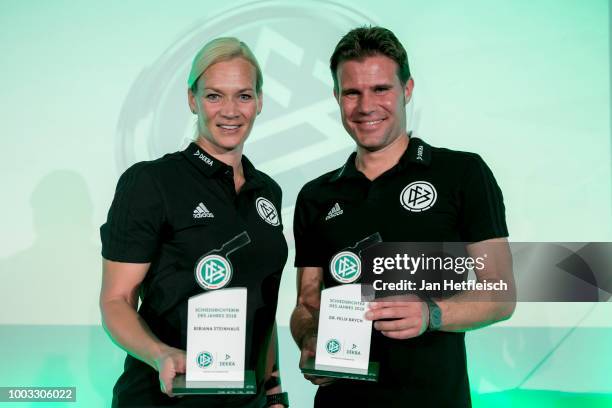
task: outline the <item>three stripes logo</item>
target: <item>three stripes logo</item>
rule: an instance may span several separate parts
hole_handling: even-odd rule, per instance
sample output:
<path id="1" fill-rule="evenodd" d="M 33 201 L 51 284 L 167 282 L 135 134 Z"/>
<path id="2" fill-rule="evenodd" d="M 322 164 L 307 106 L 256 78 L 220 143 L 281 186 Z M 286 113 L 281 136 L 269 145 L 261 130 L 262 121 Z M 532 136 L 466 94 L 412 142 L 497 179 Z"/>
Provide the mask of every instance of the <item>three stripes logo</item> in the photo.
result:
<path id="1" fill-rule="evenodd" d="M 338 203 L 336 202 L 335 204 L 330 210 L 327 215 L 325 219 L 326 221 L 332 218 L 343 214 L 343 211 Z"/>
<path id="2" fill-rule="evenodd" d="M 200 202 L 197 207 L 193 210 L 193 217 L 194 219 L 207 218 L 214 218 L 214 214 L 207 209 L 205 205 L 201 202 Z"/>
<path id="3" fill-rule="evenodd" d="M 354 253 L 350 251 L 343 251 L 336 254 L 332 259 L 330 263 L 330 271 L 334 279 L 340 283 L 346 284 L 355 282 L 361 276 L 361 262 L 359 257 Z"/>
<path id="4" fill-rule="evenodd" d="M 228 260 L 218 255 L 209 255 L 200 259 L 196 267 L 196 280 L 201 287 L 206 290 L 213 290 L 225 287 L 231 279 L 232 273 L 232 269 Z"/>
<path id="5" fill-rule="evenodd" d="M 416 181 L 407 185 L 402 191 L 400 195 L 400 202 L 405 209 L 412 212 L 422 212 L 430 208 L 435 204 L 437 197 L 437 191 L 431 183 L 424 181 Z"/>

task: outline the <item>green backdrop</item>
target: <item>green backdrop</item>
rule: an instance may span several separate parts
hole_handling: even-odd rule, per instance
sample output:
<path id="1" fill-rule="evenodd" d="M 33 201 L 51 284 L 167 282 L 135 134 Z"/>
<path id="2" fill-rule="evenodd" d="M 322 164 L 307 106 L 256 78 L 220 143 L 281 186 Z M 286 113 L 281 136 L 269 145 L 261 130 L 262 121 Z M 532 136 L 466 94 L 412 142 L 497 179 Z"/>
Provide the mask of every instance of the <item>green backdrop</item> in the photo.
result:
<path id="1" fill-rule="evenodd" d="M 182 148 L 192 136 L 194 120 L 186 104 L 186 78 L 192 55 L 206 40 L 219 35 L 237 35 L 252 47 L 264 70 L 264 109 L 247 144 L 246 153 L 257 166 L 275 178 L 284 189 L 283 224 L 292 249 L 292 210 L 299 188 L 310 179 L 341 164 L 353 146 L 343 130 L 332 94 L 327 62 L 335 43 L 350 27 L 375 23 L 391 29 L 406 46 L 415 82 L 414 98 L 407 108 L 410 129 L 431 144 L 480 153 L 490 165 L 504 193 L 512 241 L 612 241 L 611 192 L 609 6 L 606 1 L 537 0 L 403 1 L 224 1 L 126 2 L 5 0 L 0 5 L 0 47 L 2 51 L 0 173 L 2 183 L 0 269 L 0 386 L 77 386 L 77 402 L 65 406 L 107 406 L 125 354 L 102 331 L 97 302 L 101 275 L 98 227 L 104 222 L 118 176 L 131 164 Z M 520 304 L 511 321 L 467 334 L 469 369 L 475 407 L 611 406 L 612 308 L 609 304 Z M 278 310 L 284 383 L 294 407 L 310 407 L 315 389 L 297 371 L 298 354 L 287 330 L 290 307 Z M 295 275 L 292 250 L 281 284 L 281 305 L 295 303 Z"/>

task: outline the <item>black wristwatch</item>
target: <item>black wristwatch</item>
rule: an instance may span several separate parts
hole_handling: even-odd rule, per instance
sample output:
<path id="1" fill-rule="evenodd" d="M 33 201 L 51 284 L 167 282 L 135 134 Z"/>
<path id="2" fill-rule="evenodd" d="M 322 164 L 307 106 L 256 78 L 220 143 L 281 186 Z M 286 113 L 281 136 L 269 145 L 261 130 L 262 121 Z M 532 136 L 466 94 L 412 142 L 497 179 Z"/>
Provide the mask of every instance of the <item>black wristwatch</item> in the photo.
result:
<path id="1" fill-rule="evenodd" d="M 429 320 L 428 324 L 427 331 L 435 331 L 439 330 L 442 324 L 442 313 L 440 308 L 435 301 L 428 297 L 424 299 L 428 306 L 429 312 Z"/>
<path id="2" fill-rule="evenodd" d="M 287 391 L 282 393 L 270 394 L 266 396 L 267 400 L 267 406 L 269 407 L 275 404 L 280 404 L 284 406 L 285 407 L 289 407 L 289 403 Z"/>

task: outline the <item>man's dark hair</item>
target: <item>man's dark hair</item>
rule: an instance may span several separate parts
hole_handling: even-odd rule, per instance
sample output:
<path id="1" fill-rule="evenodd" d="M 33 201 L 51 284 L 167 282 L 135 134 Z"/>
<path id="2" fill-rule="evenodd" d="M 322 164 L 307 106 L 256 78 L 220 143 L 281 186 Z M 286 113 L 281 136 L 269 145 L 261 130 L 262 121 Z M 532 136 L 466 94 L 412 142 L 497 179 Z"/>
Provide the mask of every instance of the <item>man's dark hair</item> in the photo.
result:
<path id="1" fill-rule="evenodd" d="M 397 75 L 402 85 L 405 85 L 410 77 L 410 71 L 406 51 L 395 35 L 388 29 L 381 27 L 374 26 L 356 28 L 347 33 L 338 43 L 330 59 L 330 67 L 334 83 L 334 90 L 338 90 L 337 68 L 343 62 L 350 60 L 362 60 L 369 56 L 382 55 L 394 60 L 398 65 Z"/>

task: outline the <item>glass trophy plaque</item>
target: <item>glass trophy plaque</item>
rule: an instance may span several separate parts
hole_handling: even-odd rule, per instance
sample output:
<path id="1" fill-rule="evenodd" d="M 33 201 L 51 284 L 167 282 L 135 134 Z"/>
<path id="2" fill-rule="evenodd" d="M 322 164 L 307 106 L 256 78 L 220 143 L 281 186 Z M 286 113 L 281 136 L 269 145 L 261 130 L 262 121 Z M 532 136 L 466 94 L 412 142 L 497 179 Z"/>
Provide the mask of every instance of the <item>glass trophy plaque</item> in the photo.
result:
<path id="1" fill-rule="evenodd" d="M 187 323 L 186 374 L 175 377 L 173 384 L 174 395 L 197 394 L 256 394 L 256 382 L 254 370 L 245 370 L 245 348 L 247 301 L 247 287 L 226 287 L 230 281 L 234 270 L 228 255 L 251 242 L 247 233 L 243 232 L 224 244 L 221 249 L 212 251 L 201 257 L 196 264 L 195 273 L 198 284 L 206 291 L 188 299 Z"/>
<path id="2" fill-rule="evenodd" d="M 346 284 L 322 290 L 315 359 L 308 359 L 302 368 L 302 373 L 311 375 L 370 381 L 376 381 L 378 377 L 378 363 L 369 361 L 372 325 L 372 321 L 364 319 L 367 308 L 367 302 L 362 301 L 362 289 L 360 284 Z"/>
<path id="3" fill-rule="evenodd" d="M 357 242 L 354 246 L 343 249 L 332 257 L 329 266 L 329 273 L 340 285 L 322 290 L 321 296 L 316 351 L 316 357 L 306 361 L 302 368 L 302 372 L 310 375 L 363 380 L 368 381 L 377 381 L 379 368 L 378 363 L 369 361 L 372 321 L 364 319 L 368 303 L 364 299 L 371 297 L 370 287 L 359 284 L 361 276 L 361 251 L 383 241 L 377 232 Z"/>

